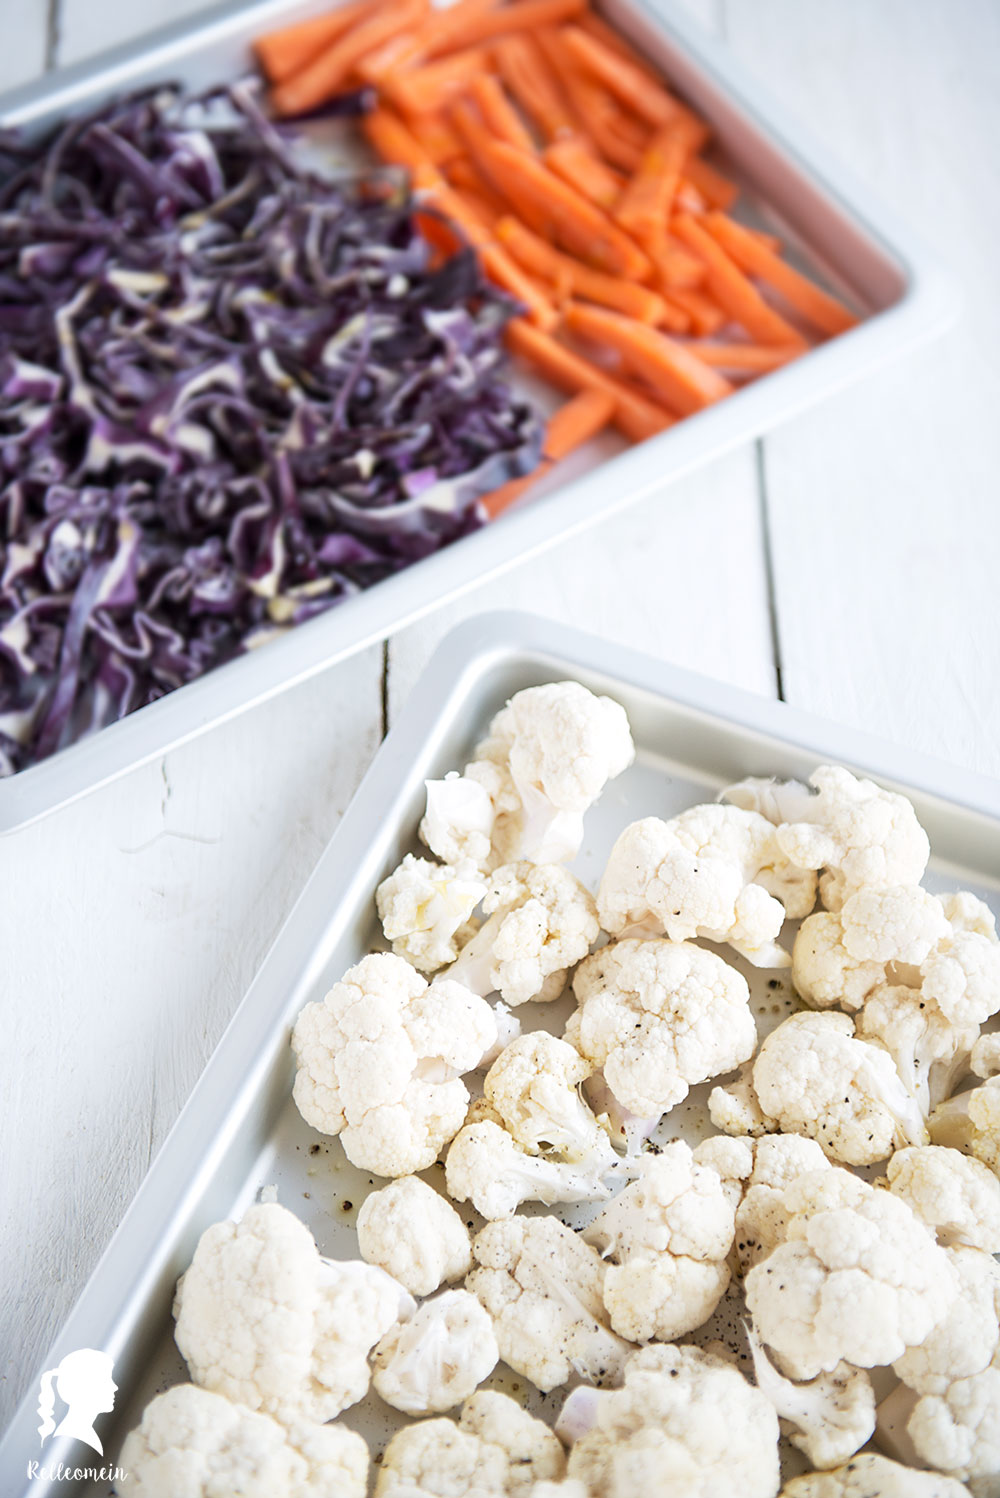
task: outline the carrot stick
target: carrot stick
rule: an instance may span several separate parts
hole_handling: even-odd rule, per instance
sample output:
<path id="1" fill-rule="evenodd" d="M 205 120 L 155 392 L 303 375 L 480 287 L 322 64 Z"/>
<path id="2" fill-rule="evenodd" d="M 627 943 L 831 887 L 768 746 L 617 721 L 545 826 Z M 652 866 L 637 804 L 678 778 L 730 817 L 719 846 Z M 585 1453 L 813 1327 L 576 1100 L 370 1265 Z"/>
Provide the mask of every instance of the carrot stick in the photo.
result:
<path id="1" fill-rule="evenodd" d="M 803 351 L 801 346 L 784 347 L 776 345 L 714 343 L 693 341 L 686 346 L 705 363 L 732 373 L 761 374 L 771 372 L 801 355 Z"/>
<path id="2" fill-rule="evenodd" d="M 685 173 L 686 179 L 703 197 L 711 207 L 726 209 L 735 201 L 739 191 L 736 185 L 702 157 L 693 156 L 688 162 Z"/>
<path id="3" fill-rule="evenodd" d="M 380 84 L 385 94 L 409 115 L 437 112 L 447 100 L 448 96 L 465 90 L 469 77 L 485 70 L 488 66 L 488 55 L 485 49 L 475 48 L 464 52 L 459 52 L 420 68 L 384 78 Z"/>
<path id="4" fill-rule="evenodd" d="M 253 50 L 262 71 L 271 84 L 282 83 L 308 65 L 320 53 L 333 43 L 373 9 L 374 0 L 355 0 L 350 4 L 344 5 L 327 14 L 267 33 L 254 41 Z"/>
<path id="5" fill-rule="evenodd" d="M 494 518 L 513 503 L 528 488 L 544 476 L 553 466 L 590 440 L 610 422 L 615 412 L 615 399 L 606 392 L 593 389 L 582 392 L 560 407 L 549 420 L 544 438 L 540 464 L 531 474 L 509 482 L 479 502 L 490 517 Z"/>
<path id="6" fill-rule="evenodd" d="M 569 330 L 618 354 L 626 370 L 646 380 L 669 407 L 681 415 L 691 415 L 733 392 L 731 383 L 670 337 L 634 320 L 600 308 L 574 303 L 566 310 L 565 319 Z"/>
<path id="7" fill-rule="evenodd" d="M 753 238 L 777 255 L 781 253 L 783 247 L 781 239 L 776 235 L 762 229 L 745 226 L 747 233 L 751 234 Z"/>
<path id="8" fill-rule="evenodd" d="M 367 53 L 354 64 L 353 71 L 361 81 L 378 86 L 386 76 L 401 69 L 401 59 L 410 52 L 415 42 L 415 33 L 407 30 L 391 37 L 378 47 Z"/>
<path id="9" fill-rule="evenodd" d="M 675 200 L 675 205 L 678 211 L 691 213 L 697 216 L 707 211 L 708 207 L 707 201 L 701 193 L 688 178 L 682 178 L 679 184 Z"/>
<path id="10" fill-rule="evenodd" d="M 537 232 L 548 238 L 548 216 L 534 201 L 523 194 L 508 180 L 501 180 L 489 158 L 495 140 L 478 113 L 467 99 L 459 99 L 452 105 L 451 117 L 472 161 L 486 179 L 495 193 L 515 210 L 518 216 Z"/>
<path id="11" fill-rule="evenodd" d="M 705 267 L 697 258 L 671 239 L 668 235 L 664 235 L 664 242 L 650 253 L 658 272 L 663 289 L 669 293 L 680 287 L 697 288 L 705 281 Z"/>
<path id="12" fill-rule="evenodd" d="M 689 150 L 685 139 L 670 125 L 659 130 L 645 150 L 638 170 L 624 190 L 614 210 L 614 218 L 646 248 L 648 253 L 666 249 L 667 223 Z"/>
<path id="13" fill-rule="evenodd" d="M 480 256 L 485 274 L 492 280 L 509 292 L 523 304 L 532 323 L 545 332 L 551 331 L 559 321 L 558 315 L 548 299 L 531 279 L 516 264 L 501 246 L 491 243 L 480 248 Z"/>
<path id="14" fill-rule="evenodd" d="M 462 155 L 462 143 L 444 115 L 440 114 L 418 114 L 409 120 L 409 126 L 414 137 L 424 150 L 431 161 L 438 166 L 449 163 Z"/>
<path id="15" fill-rule="evenodd" d="M 570 391 L 598 390 L 611 396 L 615 402 L 614 422 L 626 436 L 635 441 L 643 441 L 672 425 L 671 418 L 654 404 L 623 381 L 609 375 L 588 360 L 562 345 L 521 319 L 515 319 L 508 324 L 505 335 L 509 347 L 562 389 Z"/>
<path id="16" fill-rule="evenodd" d="M 471 193 L 490 209 L 490 222 L 509 213 L 508 205 L 493 189 L 490 184 L 469 157 L 460 155 L 449 162 L 444 171 L 451 185 L 463 194 Z"/>
<path id="17" fill-rule="evenodd" d="M 501 38 L 494 46 L 493 53 L 502 79 L 521 108 L 533 120 L 547 140 L 552 140 L 574 131 L 575 121 L 544 56 L 530 35 L 519 34 Z"/>
<path id="18" fill-rule="evenodd" d="M 805 340 L 791 325 L 768 305 L 745 275 L 709 233 L 690 215 L 679 215 L 672 222 L 673 232 L 706 263 L 706 288 L 728 316 L 742 325 L 756 342 L 771 344 L 805 346 Z"/>
<path id="19" fill-rule="evenodd" d="M 495 226 L 499 216 L 493 202 L 476 189 L 465 187 L 461 188 L 455 187 L 457 197 L 462 203 L 479 221 L 485 230 L 491 234 L 495 233 Z M 500 215 L 505 211 L 501 204 Z"/>
<path id="20" fill-rule="evenodd" d="M 591 75 L 586 72 L 569 54 L 564 44 L 562 29 L 549 27 L 538 31 L 536 40 L 558 78 L 576 118 L 580 132 L 590 138 L 601 155 L 614 166 L 630 174 L 637 168 L 645 143 L 645 134 L 635 139 L 629 128 L 630 122 L 624 117 L 616 99 Z"/>
<path id="21" fill-rule="evenodd" d="M 669 305 L 679 310 L 688 317 L 692 331 L 699 336 L 709 336 L 716 332 L 726 320 L 724 312 L 715 302 L 698 289 L 675 286 L 663 294 Z"/>
<path id="22" fill-rule="evenodd" d="M 597 207 L 548 170 L 538 159 L 501 142 L 492 142 L 485 151 L 486 163 L 492 177 L 507 195 L 523 198 L 533 205 L 546 224 L 544 236 L 608 273 L 642 279 L 649 271 L 649 262 L 640 249 Z"/>
<path id="23" fill-rule="evenodd" d="M 521 149 L 534 150 L 534 144 L 531 136 L 505 92 L 501 83 L 494 75 L 484 73 L 471 80 L 469 91 L 480 112 L 485 123 L 495 137 Z"/>
<path id="24" fill-rule="evenodd" d="M 403 69 L 451 50 L 461 50 L 473 43 L 468 29 L 497 6 L 497 0 L 458 0 L 442 9 L 432 9 L 421 26 L 402 46 L 395 60 L 396 69 Z"/>
<path id="25" fill-rule="evenodd" d="M 272 105 L 278 115 L 293 115 L 303 113 L 323 103 L 342 86 L 355 64 L 368 53 L 379 47 L 392 36 L 420 19 L 426 11 L 428 0 L 402 0 L 397 4 L 378 8 L 375 12 L 336 40 L 303 69 L 280 84 L 272 93 Z"/>
<path id="26" fill-rule="evenodd" d="M 508 216 L 496 223 L 495 234 L 524 269 L 554 284 L 568 295 L 578 296 L 618 310 L 641 321 L 654 325 L 662 323 L 671 313 L 660 296 L 637 283 L 607 276 L 556 250 L 515 219 Z M 688 323 L 685 318 L 681 331 Z"/>
<path id="27" fill-rule="evenodd" d="M 856 326 L 858 320 L 840 301 L 822 290 L 791 266 L 784 262 L 750 232 L 721 213 L 713 212 L 705 220 L 705 227 L 712 237 L 742 270 L 758 277 L 777 290 L 804 318 L 830 337 Z"/>
<path id="28" fill-rule="evenodd" d="M 618 199 L 625 184 L 624 179 L 604 163 L 590 144 L 578 136 L 568 136 L 553 143 L 543 151 L 543 160 L 548 167 L 578 192 L 605 210 L 609 210 Z"/>
<path id="29" fill-rule="evenodd" d="M 541 27 L 559 23 L 577 17 L 587 9 L 588 0 L 516 0 L 512 4 L 495 7 L 488 13 L 473 19 L 464 27 L 459 41 L 431 45 L 429 56 L 444 55 L 450 51 L 491 41 L 498 37 L 517 32 L 533 32 Z"/>
<path id="30" fill-rule="evenodd" d="M 652 82 L 659 83 L 660 79 L 653 68 L 633 49 L 623 35 L 612 27 L 593 11 L 587 11 L 575 23 L 595 39 L 645 73 Z"/>
<path id="31" fill-rule="evenodd" d="M 426 150 L 396 114 L 385 106 L 380 106 L 362 118 L 362 128 L 369 142 L 381 159 L 395 165 L 407 168 L 413 175 L 414 185 L 419 188 L 433 187 L 441 183 L 440 175 Z"/>
<path id="32" fill-rule="evenodd" d="M 673 122 L 689 129 L 692 149 L 700 149 L 708 137 L 707 127 L 647 72 L 588 33 L 570 25 L 562 28 L 561 34 L 572 57 L 619 98 L 625 107 L 658 127 Z"/>

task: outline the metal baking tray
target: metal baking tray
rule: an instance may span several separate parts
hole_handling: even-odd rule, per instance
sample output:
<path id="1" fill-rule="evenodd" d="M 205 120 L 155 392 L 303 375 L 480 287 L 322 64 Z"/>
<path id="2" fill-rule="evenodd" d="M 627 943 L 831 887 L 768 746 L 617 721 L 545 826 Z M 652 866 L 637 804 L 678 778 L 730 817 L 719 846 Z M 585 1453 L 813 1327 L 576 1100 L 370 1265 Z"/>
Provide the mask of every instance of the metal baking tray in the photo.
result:
<path id="1" fill-rule="evenodd" d="M 347 1164 L 338 1141 L 324 1140 L 302 1122 L 290 1098 L 293 1064 L 287 1039 L 296 1014 L 380 940 L 373 898 L 375 885 L 415 843 L 425 780 L 463 763 L 491 717 L 514 691 L 548 680 L 574 678 L 624 704 L 638 748 L 637 763 L 609 786 L 587 818 L 586 840 L 574 868 L 594 888 L 612 841 L 626 823 L 647 813 L 669 816 L 746 774 L 807 775 L 821 761 L 841 762 L 911 796 L 932 842 L 931 887 L 971 887 L 1000 913 L 1000 784 L 697 676 L 531 615 L 481 614 L 447 636 L 405 706 L 60 1336 L 38 1369 L 54 1367 L 67 1352 L 83 1346 L 106 1350 L 114 1359 L 120 1407 L 98 1423 L 109 1462 L 153 1393 L 186 1375 L 173 1343 L 170 1310 L 175 1280 L 187 1266 L 201 1231 L 215 1220 L 240 1215 L 264 1186 L 275 1185 L 279 1200 L 309 1223 L 322 1251 L 334 1257 L 357 1256 L 354 1219 L 373 1178 Z M 26 1483 L 27 1463 L 39 1458 L 37 1384 L 27 1394 L 0 1446 L 0 1493 L 69 1494 L 82 1488 L 67 1481 Z M 770 1029 L 794 1005 L 786 977 L 746 967 L 760 1030 Z M 373 1396 L 343 1417 L 377 1445 L 399 1419 Z M 705 1133 L 705 1086 L 666 1118 L 663 1137 Z M 79 1443 L 62 1450 L 49 1440 L 43 1453 L 46 1467 L 92 1457 Z M 562 1017 L 557 1006 L 529 1006 L 528 1024 L 551 1025 Z M 515 1391 L 519 1380 L 500 1369 L 491 1384 Z"/>
<path id="2" fill-rule="evenodd" d="M 949 322 L 956 302 L 949 279 L 915 241 L 773 104 L 727 53 L 673 7 L 647 0 L 602 0 L 603 12 L 712 123 L 718 140 L 718 159 L 745 188 L 744 208 L 755 221 L 778 229 L 799 263 L 847 297 L 866 316 L 860 327 L 651 441 L 627 450 L 613 436 L 596 441 L 564 467 L 553 490 L 479 531 L 260 649 L 233 661 L 44 762 L 0 783 L 0 832 L 24 825 L 363 648 L 491 577 L 762 432 L 939 330 Z M 172 78 L 196 90 L 235 76 L 252 65 L 248 42 L 266 29 L 327 8 L 327 0 L 259 0 L 252 4 L 232 3 L 0 98 L 0 122 L 38 130 L 141 84 Z"/>

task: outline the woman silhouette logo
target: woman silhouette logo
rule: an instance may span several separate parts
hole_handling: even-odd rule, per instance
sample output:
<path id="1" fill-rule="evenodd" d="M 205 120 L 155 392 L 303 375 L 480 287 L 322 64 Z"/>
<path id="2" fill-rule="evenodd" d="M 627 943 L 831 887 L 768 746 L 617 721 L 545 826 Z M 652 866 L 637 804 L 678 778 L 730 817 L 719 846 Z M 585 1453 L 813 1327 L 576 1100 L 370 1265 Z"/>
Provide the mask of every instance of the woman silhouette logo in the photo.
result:
<path id="1" fill-rule="evenodd" d="M 75 1351 L 66 1355 L 57 1367 L 44 1372 L 41 1379 L 38 1413 L 42 1422 L 39 1429 L 42 1444 L 53 1433 L 82 1441 L 103 1457 L 103 1447 L 93 1428 L 96 1417 L 113 1409 L 117 1386 L 112 1379 L 113 1361 L 106 1353 L 87 1348 Z M 69 1407 L 57 1430 L 53 1414 L 55 1402 L 53 1383 L 59 1398 Z"/>

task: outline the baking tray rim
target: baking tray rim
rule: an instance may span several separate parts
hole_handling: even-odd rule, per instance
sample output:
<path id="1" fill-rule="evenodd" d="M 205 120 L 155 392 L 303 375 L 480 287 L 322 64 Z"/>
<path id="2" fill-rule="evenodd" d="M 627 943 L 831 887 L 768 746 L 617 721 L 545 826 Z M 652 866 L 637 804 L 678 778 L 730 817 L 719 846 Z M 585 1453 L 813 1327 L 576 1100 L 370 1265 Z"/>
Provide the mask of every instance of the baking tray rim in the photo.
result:
<path id="1" fill-rule="evenodd" d="M 268 1065 L 265 1039 L 274 1023 L 274 991 L 287 985 L 283 971 L 300 975 L 320 937 L 349 912 L 353 889 L 362 877 L 357 853 L 381 854 L 377 834 L 393 827 L 416 753 L 423 753 L 478 683 L 490 673 L 515 664 L 571 676 L 575 671 L 607 679 L 611 692 L 616 685 L 650 695 L 721 730 L 737 730 L 817 759 L 834 761 L 943 802 L 953 812 L 972 812 L 1000 824 L 1000 782 L 884 739 L 687 670 L 581 630 L 525 612 L 491 610 L 453 627 L 430 659 L 276 937 L 41 1366 L 54 1367 L 66 1352 L 87 1345 L 114 1351 L 139 1321 L 155 1269 L 135 1270 L 154 1261 L 156 1244 L 215 1165 L 243 1098 L 257 1092 Z M 27 1454 L 34 1455 L 35 1391 L 31 1384 L 0 1442 L 0 1476 L 10 1473 L 11 1488 Z M 25 1495 L 59 1490 L 30 1483 Z"/>
<path id="2" fill-rule="evenodd" d="M 893 304 L 868 316 L 858 327 L 657 437 L 603 461 L 538 500 L 391 577 L 260 649 L 235 659 L 19 774 L 0 780 L 0 835 L 19 829 L 361 651 L 466 592 L 636 502 L 787 419 L 943 330 L 955 317 L 960 301 L 955 281 L 907 229 L 772 100 L 720 44 L 671 7 L 667 13 L 645 0 L 615 0 L 615 8 L 645 20 L 679 44 L 697 67 L 789 160 L 894 263 L 903 287 Z M 288 12 L 320 8 L 287 0 L 259 0 L 248 8 L 232 0 L 192 23 L 182 21 L 0 96 L 0 119 L 26 119 L 60 98 L 68 109 L 107 80 L 127 81 L 127 72 L 202 35 L 207 40 Z"/>

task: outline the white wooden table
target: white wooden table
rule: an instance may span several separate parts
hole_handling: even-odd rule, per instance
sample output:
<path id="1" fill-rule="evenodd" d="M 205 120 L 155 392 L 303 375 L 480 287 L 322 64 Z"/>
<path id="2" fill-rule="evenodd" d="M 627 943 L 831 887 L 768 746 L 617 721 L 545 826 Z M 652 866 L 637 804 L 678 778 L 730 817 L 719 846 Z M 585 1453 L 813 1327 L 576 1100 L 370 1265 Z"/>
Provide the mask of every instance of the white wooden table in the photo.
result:
<path id="1" fill-rule="evenodd" d="M 1000 297 L 997 292 L 1000 8 L 988 0 L 690 0 L 698 16 L 926 239 L 964 280 L 968 313 L 949 337 L 590 533 L 268 705 L 0 845 L 0 952 L 3 965 L 0 1075 L 0 1428 L 40 1370 L 46 1348 L 90 1272 L 433 646 L 455 621 L 488 606 L 518 606 L 581 625 L 681 664 L 995 775 L 1000 772 L 1000 638 L 996 602 L 1000 560 Z M 200 7 L 191 0 L 0 0 L 0 89 Z"/>

